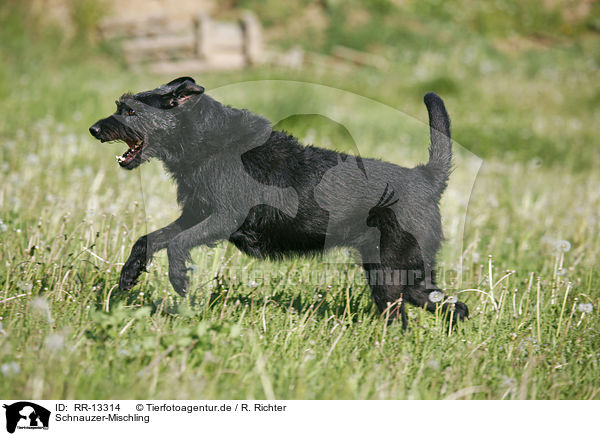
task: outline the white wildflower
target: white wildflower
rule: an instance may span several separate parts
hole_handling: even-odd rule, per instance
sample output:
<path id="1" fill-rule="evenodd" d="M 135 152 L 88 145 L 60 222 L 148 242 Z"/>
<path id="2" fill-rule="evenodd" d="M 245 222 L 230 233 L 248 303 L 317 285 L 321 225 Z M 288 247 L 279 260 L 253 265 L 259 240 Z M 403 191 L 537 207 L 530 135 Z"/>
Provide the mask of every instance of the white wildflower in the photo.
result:
<path id="1" fill-rule="evenodd" d="M 581 303 L 579 304 L 578 305 L 578 309 L 580 312 L 587 313 L 591 313 L 593 310 L 593 305 L 590 303 Z"/>
<path id="2" fill-rule="evenodd" d="M 438 371 L 440 368 L 440 363 L 438 360 L 434 359 L 430 359 L 427 365 L 429 365 L 427 366 L 435 371 Z"/>
<path id="3" fill-rule="evenodd" d="M 45 345 L 48 350 L 52 352 L 56 352 L 62 349 L 64 345 L 65 341 L 65 337 L 62 335 L 57 333 L 53 333 L 49 335 L 48 335 L 45 341 Z"/>
<path id="4" fill-rule="evenodd" d="M 1 365 L 0 367 L 0 371 L 4 377 L 7 377 L 21 373 L 20 372 L 20 367 L 17 362 L 12 361 L 14 362 L 9 362 Z"/>
<path id="5" fill-rule="evenodd" d="M 52 318 L 51 314 L 50 307 L 46 299 L 42 297 L 34 297 L 31 302 L 31 306 L 34 311 L 44 316 L 48 322 L 52 322 Z"/>
<path id="6" fill-rule="evenodd" d="M 563 276 L 569 271 L 565 268 L 559 268 L 561 269 L 557 269 L 556 274 L 559 276 Z"/>
<path id="7" fill-rule="evenodd" d="M 517 384 L 517 380 L 514 378 L 506 376 L 503 376 L 501 384 L 502 387 L 507 388 L 515 387 Z"/>
<path id="8" fill-rule="evenodd" d="M 36 154 L 30 153 L 26 156 L 26 161 L 28 164 L 33 165 L 38 164 L 40 159 L 39 158 Z"/>
<path id="9" fill-rule="evenodd" d="M 45 298 L 41 297 L 36 297 L 32 299 L 31 303 L 31 307 L 35 310 L 39 312 L 44 312 L 49 310 L 49 306 L 47 301 Z"/>
<path id="10" fill-rule="evenodd" d="M 556 251 L 561 252 L 566 252 L 570 251 L 571 247 L 571 245 L 569 241 L 565 240 L 556 240 L 554 243 L 554 247 Z"/>
<path id="11" fill-rule="evenodd" d="M 432 292 L 431 292 L 428 297 L 431 302 L 436 303 L 440 302 L 443 298 L 443 294 L 441 291 L 437 290 Z"/>

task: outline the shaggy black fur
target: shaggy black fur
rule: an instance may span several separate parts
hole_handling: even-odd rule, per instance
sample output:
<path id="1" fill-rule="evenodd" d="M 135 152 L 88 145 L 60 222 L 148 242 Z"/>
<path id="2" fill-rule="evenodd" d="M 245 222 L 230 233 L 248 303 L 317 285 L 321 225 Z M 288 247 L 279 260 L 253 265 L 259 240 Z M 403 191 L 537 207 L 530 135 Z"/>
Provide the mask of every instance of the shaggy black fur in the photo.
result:
<path id="1" fill-rule="evenodd" d="M 224 106 L 209 97 L 192 78 L 182 77 L 153 90 L 134 95 L 126 94 L 118 101 L 115 114 L 96 123 L 90 129 L 91 134 L 102 141 L 123 140 L 130 147 L 118 161 L 123 168 L 132 169 L 151 157 L 159 158 L 177 183 L 177 198 L 182 210 L 181 216 L 169 225 L 142 237 L 136 242 L 121 272 L 120 289 L 125 290 L 133 286 L 155 252 L 167 247 L 170 282 L 181 296 L 189 290 L 185 263 L 193 247 L 228 239 L 245 253 L 261 258 L 279 258 L 290 255 L 317 253 L 334 246 L 350 246 L 359 250 L 377 308 L 392 320 L 400 316 L 406 327 L 405 301 L 434 312 L 438 303 L 431 302 L 428 295 L 437 288 L 433 279 L 436 254 L 443 238 L 438 203 L 447 183 L 451 165 L 450 123 L 442 100 L 432 92 L 424 98 L 429 114 L 431 142 L 429 162 L 411 169 L 372 159 L 362 159 L 324 149 L 302 145 L 292 136 L 280 131 L 273 131 L 269 121 L 248 111 Z M 468 316 L 467 306 L 458 301 L 450 312 L 448 304 L 443 305 L 443 311 L 453 314 L 454 321 Z"/>

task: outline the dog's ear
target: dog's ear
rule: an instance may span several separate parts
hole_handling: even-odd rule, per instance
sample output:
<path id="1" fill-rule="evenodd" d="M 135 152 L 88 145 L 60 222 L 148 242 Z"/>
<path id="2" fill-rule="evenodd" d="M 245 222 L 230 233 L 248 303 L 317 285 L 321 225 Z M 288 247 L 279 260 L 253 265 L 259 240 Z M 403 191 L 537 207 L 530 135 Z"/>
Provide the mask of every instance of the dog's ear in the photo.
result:
<path id="1" fill-rule="evenodd" d="M 165 87 L 167 91 L 162 97 L 164 107 L 169 108 L 176 107 L 194 95 L 202 94 L 204 91 L 204 87 L 196 84 L 193 78 L 189 77 L 180 77 L 168 83 Z"/>
<path id="2" fill-rule="evenodd" d="M 191 77 L 187 76 L 183 76 L 175 79 L 163 86 L 168 87 L 175 87 L 184 82 L 191 82 L 195 84 L 195 80 Z"/>

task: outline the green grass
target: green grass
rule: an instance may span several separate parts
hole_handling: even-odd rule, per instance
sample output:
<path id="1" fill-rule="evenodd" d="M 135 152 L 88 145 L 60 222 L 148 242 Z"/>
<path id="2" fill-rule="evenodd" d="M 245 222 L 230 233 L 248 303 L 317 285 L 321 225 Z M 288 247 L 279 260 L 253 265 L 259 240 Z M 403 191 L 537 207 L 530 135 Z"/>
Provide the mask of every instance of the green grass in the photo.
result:
<path id="1" fill-rule="evenodd" d="M 470 306 L 473 317 L 448 334 L 438 316 L 411 307 L 409 331 L 385 323 L 374 310 L 360 270 L 345 251 L 337 251 L 322 259 L 293 259 L 279 263 L 262 262 L 244 256 L 227 243 L 193 250 L 192 293 L 186 300 L 175 295 L 168 282 L 166 255 L 160 252 L 138 286 L 125 295 L 115 288 L 120 268 L 135 238 L 177 217 L 174 188 L 156 161 L 132 173 L 119 169 L 111 156 L 122 151 L 122 145 L 96 143 L 87 133 L 87 126 L 113 110 L 113 101 L 122 91 L 147 89 L 170 79 L 125 71 L 107 50 L 67 41 L 56 30 L 28 25 L 25 15 L 0 7 L 0 81 L 0 221 L 0 398 L 108 398 L 483 399 L 583 399 L 600 397 L 600 272 L 596 266 L 600 248 L 600 177 L 595 169 L 600 159 L 596 128 L 599 122 L 597 77 L 599 37 L 590 31 L 561 39 L 549 47 L 508 53 L 497 49 L 495 38 L 504 37 L 505 26 L 517 26 L 505 16 L 496 24 L 472 12 L 463 21 L 468 33 L 452 22 L 440 29 L 454 42 L 448 47 L 429 37 L 446 12 L 408 11 L 414 27 L 405 29 L 407 45 L 399 48 L 373 37 L 377 48 L 387 44 L 394 65 L 387 73 L 359 67 L 346 74 L 307 70 L 293 72 L 268 69 L 196 77 L 215 96 L 274 117 L 304 107 L 321 107 L 336 115 L 336 122 L 318 115 L 290 117 L 279 124 L 303 139 L 409 165 L 426 158 L 427 131 L 422 93 L 433 88 L 447 100 L 457 143 L 485 160 L 470 199 L 463 244 L 451 238 L 438 257 L 446 292 L 457 295 Z M 460 166 L 442 205 L 446 229 L 455 226 L 462 208 L 454 193 L 471 190 Z M 290 95 L 279 95 L 277 86 L 217 87 L 258 78 L 309 81 L 336 88 L 288 88 Z M 333 27 L 322 48 L 344 39 L 342 29 Z M 399 113 L 349 93 L 362 95 L 400 109 Z M 555 17 L 538 19 L 534 32 L 541 32 Z M 556 240 L 569 240 L 570 251 L 556 250 Z M 474 21 L 486 28 L 467 27 Z M 387 11 L 384 1 L 375 10 Z"/>

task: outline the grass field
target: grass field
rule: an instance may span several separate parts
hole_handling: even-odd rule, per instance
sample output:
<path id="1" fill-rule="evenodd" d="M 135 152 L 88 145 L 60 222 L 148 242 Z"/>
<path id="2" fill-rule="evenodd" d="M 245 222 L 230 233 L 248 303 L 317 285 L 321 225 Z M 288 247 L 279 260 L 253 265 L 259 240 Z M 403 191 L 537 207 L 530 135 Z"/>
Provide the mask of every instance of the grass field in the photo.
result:
<path id="1" fill-rule="evenodd" d="M 365 23 L 361 38 L 353 38 L 336 8 L 329 11 L 330 26 L 321 31 L 318 49 L 326 51 L 336 42 L 385 54 L 393 62 L 389 72 L 360 67 L 345 74 L 313 70 L 291 71 L 262 68 L 249 71 L 195 76 L 208 92 L 265 114 L 287 113 L 309 102 L 355 127 L 353 139 L 363 156 L 373 156 L 410 166 L 426 158 L 427 132 L 423 93 L 431 89 L 443 95 L 452 118 L 457 150 L 467 149 L 484 160 L 473 190 L 458 166 L 451 191 L 470 193 L 464 238 L 447 242 L 438 259 L 447 294 L 459 296 L 471 309 L 472 317 L 449 334 L 436 316 L 411 307 L 409 331 L 403 333 L 399 325 L 386 326 L 372 306 L 369 290 L 350 254 L 339 250 L 322 259 L 293 259 L 279 263 L 259 262 L 241 254 L 228 244 L 193 250 L 192 284 L 195 289 L 186 300 L 175 295 L 168 282 L 166 256 L 160 252 L 139 285 L 126 295 L 115 289 L 120 268 L 136 238 L 171 221 L 178 213 L 172 184 L 155 161 L 131 173 L 119 169 L 112 156 L 123 152 L 121 144 L 99 144 L 86 133 L 90 124 L 113 111 L 113 102 L 123 91 L 149 89 L 171 78 L 136 74 L 121 67 L 111 48 L 66 39 L 55 28 L 44 26 L 11 3 L 0 7 L 0 266 L 0 397 L 41 399 L 188 398 L 369 399 L 588 399 L 600 397 L 600 272 L 597 267 L 600 248 L 600 150 L 596 126 L 600 125 L 600 38 L 592 23 L 566 29 L 554 15 L 531 18 L 548 26 L 556 20 L 561 32 L 548 37 L 549 29 L 504 17 L 461 15 L 452 22 L 445 11 L 409 10 L 403 33 L 370 30 L 373 44 L 361 46 L 371 28 Z M 313 143 L 347 150 L 353 144 L 344 129 L 322 117 L 301 117 L 285 121 L 284 127 Z M 244 81 L 272 79 L 311 82 L 342 90 L 348 101 L 333 100 L 316 86 L 281 99 L 276 87 L 241 87 L 247 91 L 227 94 L 221 86 Z M 449 192 L 442 207 L 446 227 L 461 221 L 464 206 Z M 390 30 L 377 14 L 397 14 L 382 0 L 368 23 Z M 276 36 L 282 13 L 273 8 L 272 16 L 262 17 Z M 401 111 L 381 107 L 381 114 L 353 94 L 376 100 Z"/>

